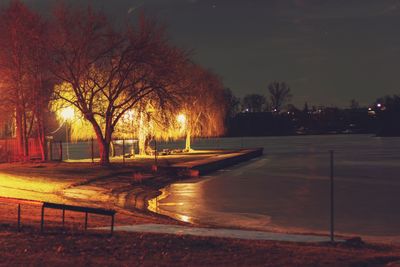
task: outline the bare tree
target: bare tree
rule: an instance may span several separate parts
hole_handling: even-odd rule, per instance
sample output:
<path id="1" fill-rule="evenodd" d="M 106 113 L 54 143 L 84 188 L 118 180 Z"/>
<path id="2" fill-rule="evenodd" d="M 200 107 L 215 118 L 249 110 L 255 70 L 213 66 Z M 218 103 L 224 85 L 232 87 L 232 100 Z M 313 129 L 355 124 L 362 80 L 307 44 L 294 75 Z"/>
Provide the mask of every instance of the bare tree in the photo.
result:
<path id="1" fill-rule="evenodd" d="M 279 112 L 284 105 L 289 101 L 291 100 L 292 96 L 290 92 L 290 87 L 284 82 L 280 82 L 274 81 L 268 85 L 268 90 L 270 94 L 270 99 L 272 107 L 273 112 Z"/>
<path id="2" fill-rule="evenodd" d="M 225 88 L 224 93 L 224 98 L 225 98 L 227 118 L 234 118 L 240 111 L 240 105 L 241 107 L 240 99 L 234 95 L 234 94 L 230 88 Z"/>
<path id="3" fill-rule="evenodd" d="M 56 19 L 53 37 L 54 53 L 52 71 L 65 86 L 59 86 L 55 93 L 56 97 L 64 104 L 74 106 L 92 126 L 98 142 L 100 150 L 101 164 L 109 164 L 109 156 L 110 144 L 114 130 L 123 115 L 146 97 L 152 95 L 161 100 L 166 101 L 169 97 L 174 77 L 170 72 L 174 65 L 185 59 L 182 51 L 170 46 L 167 41 L 163 30 L 154 23 L 141 17 L 138 27 L 129 26 L 125 31 L 115 31 L 103 14 L 95 12 L 90 8 L 84 10 L 68 9 L 61 6 L 56 13 Z"/>
<path id="4" fill-rule="evenodd" d="M 261 112 L 265 110 L 265 107 L 267 103 L 266 99 L 263 95 L 255 94 L 248 94 L 250 95 L 246 95 L 243 99 L 243 107 L 249 112 Z"/>
<path id="5" fill-rule="evenodd" d="M 46 40 L 46 24 L 39 16 L 31 11 L 23 4 L 19 1 L 11 1 L 10 5 L 1 12 L 0 21 L 0 71 L 3 79 L 0 96 L 3 102 L 8 108 L 5 112 L 11 112 L 15 115 L 16 136 L 20 154 L 26 159 L 29 155 L 29 138 L 35 135 L 38 137 L 42 154 L 42 159 L 46 160 L 45 141 L 45 123 L 43 114 L 47 108 L 50 94 L 49 77 L 47 70 L 45 61 L 47 48 L 45 48 Z"/>

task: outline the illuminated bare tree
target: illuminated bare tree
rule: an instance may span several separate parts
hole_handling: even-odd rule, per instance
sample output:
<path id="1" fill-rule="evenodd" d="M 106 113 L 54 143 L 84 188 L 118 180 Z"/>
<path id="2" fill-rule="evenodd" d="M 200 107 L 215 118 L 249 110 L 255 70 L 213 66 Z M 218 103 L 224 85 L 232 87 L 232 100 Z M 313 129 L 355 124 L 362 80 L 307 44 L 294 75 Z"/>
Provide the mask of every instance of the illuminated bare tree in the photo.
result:
<path id="1" fill-rule="evenodd" d="M 46 43 L 47 29 L 45 22 L 36 14 L 31 11 L 23 4 L 19 1 L 11 1 L 10 5 L 5 9 L 1 11 L 0 22 L 0 71 L 2 78 L 0 97 L 3 103 L 3 107 L 7 107 L 6 113 L 11 112 L 15 116 L 16 136 L 20 154 L 26 159 L 29 155 L 29 137 L 36 136 L 40 142 L 42 160 L 46 160 L 45 129 L 45 125 L 44 114 L 47 109 L 51 88 L 51 82 L 47 67 L 46 59 L 47 55 Z"/>
<path id="2" fill-rule="evenodd" d="M 116 130 L 116 135 L 120 137 L 127 138 L 135 137 L 138 141 L 139 155 L 146 155 L 153 151 L 150 145 L 151 141 L 162 141 L 175 140 L 181 137 L 185 132 L 178 120 L 178 113 L 182 102 L 187 94 L 186 89 L 179 86 L 181 83 L 182 78 L 181 73 L 182 66 L 179 68 L 171 68 L 170 71 L 179 79 L 175 79 L 175 83 L 168 86 L 169 93 L 167 98 L 159 95 L 150 95 L 141 99 L 135 106 L 134 108 L 126 113 L 118 124 Z"/>
<path id="3" fill-rule="evenodd" d="M 53 72 L 59 80 L 69 86 L 59 86 L 55 93 L 57 98 L 70 105 L 74 106 L 91 125 L 96 136 L 100 150 L 101 164 L 109 164 L 109 153 L 112 136 L 117 124 L 126 112 L 132 109 L 143 99 L 150 96 L 166 101 L 170 98 L 171 90 L 174 77 L 170 72 L 174 65 L 186 59 L 180 49 L 169 46 L 163 30 L 154 23 L 141 17 L 138 27 L 129 26 L 125 31 L 117 31 L 112 28 L 103 14 L 95 12 L 90 8 L 83 10 L 77 10 L 61 7 L 56 13 L 56 19 L 54 33 L 54 45 Z"/>
<path id="4" fill-rule="evenodd" d="M 224 133 L 225 129 L 224 120 L 225 120 L 226 108 L 223 85 L 219 78 L 216 75 L 209 71 L 205 70 L 198 66 L 194 65 L 187 68 L 186 76 L 188 83 L 183 87 L 187 88 L 187 95 L 182 105 L 182 109 L 181 114 L 185 116 L 185 120 L 182 116 L 181 123 L 185 125 L 186 133 L 186 141 L 185 150 L 190 151 L 191 149 L 191 138 L 196 136 L 207 137 L 218 136 Z"/>

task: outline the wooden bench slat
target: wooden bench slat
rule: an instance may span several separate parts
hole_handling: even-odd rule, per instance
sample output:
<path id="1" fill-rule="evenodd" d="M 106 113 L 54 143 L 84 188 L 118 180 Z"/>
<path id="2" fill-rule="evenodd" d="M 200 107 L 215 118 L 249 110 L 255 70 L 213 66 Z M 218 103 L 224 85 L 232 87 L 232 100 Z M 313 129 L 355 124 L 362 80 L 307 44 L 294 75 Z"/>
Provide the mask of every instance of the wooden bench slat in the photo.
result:
<path id="1" fill-rule="evenodd" d="M 0 202 L 5 203 L 19 204 L 23 204 L 34 205 L 39 206 L 43 204 L 43 202 L 39 201 L 23 199 L 16 198 L 0 197 Z"/>
<path id="2" fill-rule="evenodd" d="M 110 216 L 115 215 L 116 212 L 113 210 L 109 210 L 105 209 L 88 207 L 76 206 L 71 205 L 59 204 L 44 202 L 43 205 L 43 207 L 48 208 L 64 210 L 67 210 L 81 212 L 86 212 L 96 214 L 104 215 L 108 215 Z"/>

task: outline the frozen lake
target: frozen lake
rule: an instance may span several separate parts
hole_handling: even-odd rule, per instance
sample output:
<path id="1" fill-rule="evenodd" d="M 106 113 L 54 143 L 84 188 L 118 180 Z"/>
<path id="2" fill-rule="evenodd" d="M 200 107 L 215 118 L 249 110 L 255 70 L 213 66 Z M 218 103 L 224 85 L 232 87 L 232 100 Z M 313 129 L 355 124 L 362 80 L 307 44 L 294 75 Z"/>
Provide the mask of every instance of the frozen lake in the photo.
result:
<path id="1" fill-rule="evenodd" d="M 166 197 L 158 201 L 158 211 L 183 220 L 227 227 L 241 227 L 265 230 L 304 232 L 327 232 L 329 228 L 329 150 L 335 150 L 335 182 L 336 228 L 338 232 L 367 236 L 393 238 L 400 235 L 400 138 L 379 138 L 366 135 L 332 135 L 323 136 L 270 137 L 254 138 L 231 138 L 200 140 L 194 143 L 195 148 L 213 148 L 264 147 L 264 157 L 221 171 L 200 179 L 178 182 L 164 189 Z"/>

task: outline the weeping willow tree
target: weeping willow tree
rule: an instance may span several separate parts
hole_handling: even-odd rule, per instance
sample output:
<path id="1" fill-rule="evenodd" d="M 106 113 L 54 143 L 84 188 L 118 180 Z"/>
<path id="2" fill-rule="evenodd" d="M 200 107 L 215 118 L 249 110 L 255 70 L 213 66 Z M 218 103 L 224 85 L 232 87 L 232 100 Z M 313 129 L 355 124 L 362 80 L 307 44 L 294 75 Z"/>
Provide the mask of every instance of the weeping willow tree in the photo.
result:
<path id="1" fill-rule="evenodd" d="M 225 131 L 225 123 L 226 108 L 223 84 L 219 78 L 212 72 L 192 63 L 181 65 L 179 81 L 174 84 L 175 101 L 156 101 L 148 98 L 143 100 L 140 108 L 136 109 L 132 112 L 137 118 L 134 122 L 135 135 L 139 143 L 139 150 L 141 154 L 146 154 L 150 146 L 150 141 L 155 139 L 164 141 L 175 140 L 185 137 L 185 151 L 191 151 L 191 141 L 193 137 L 213 137 L 222 135 Z"/>
<path id="2" fill-rule="evenodd" d="M 74 94 L 71 85 L 68 83 L 63 83 L 61 84 L 55 85 L 54 90 L 56 92 L 61 96 L 51 102 L 51 106 L 50 107 L 51 111 L 55 113 L 56 118 L 60 125 L 69 123 L 69 130 L 70 138 L 75 141 L 82 140 L 88 140 L 97 136 L 90 122 L 86 120 L 79 108 L 64 99 L 73 99 Z M 100 115 L 97 119 L 101 125 L 104 125 L 104 121 Z"/>
<path id="3" fill-rule="evenodd" d="M 176 119 L 176 114 L 179 109 L 179 99 L 182 99 L 182 92 L 175 89 L 175 101 L 160 101 L 160 99 L 148 97 L 144 99 L 133 109 L 126 113 L 116 129 L 116 136 L 123 138 L 130 138 L 132 137 L 138 140 L 139 155 L 146 155 L 152 152 L 151 143 L 153 141 L 161 141 L 176 140 L 182 136 L 183 130 L 179 128 L 179 124 Z"/>
<path id="4" fill-rule="evenodd" d="M 186 76 L 189 82 L 185 85 L 188 89 L 188 93 L 185 97 L 185 101 L 181 104 L 182 108 L 178 114 L 178 121 L 181 127 L 185 128 L 186 138 L 185 150 L 191 151 L 191 139 L 194 137 L 213 137 L 222 135 L 225 131 L 225 127 L 224 123 L 226 110 L 223 85 L 219 77 L 211 72 L 193 64 L 187 69 Z"/>

